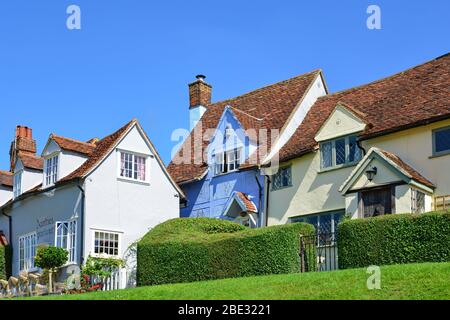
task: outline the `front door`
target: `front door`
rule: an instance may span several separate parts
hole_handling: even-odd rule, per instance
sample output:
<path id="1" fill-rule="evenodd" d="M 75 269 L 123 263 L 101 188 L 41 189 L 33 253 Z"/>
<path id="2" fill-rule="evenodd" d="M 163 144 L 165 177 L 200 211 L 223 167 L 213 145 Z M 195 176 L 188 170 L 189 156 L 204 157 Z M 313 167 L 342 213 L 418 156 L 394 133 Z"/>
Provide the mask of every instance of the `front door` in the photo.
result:
<path id="1" fill-rule="evenodd" d="M 362 192 L 361 198 L 362 202 L 362 210 L 364 218 L 378 216 L 392 213 L 393 206 L 392 204 L 393 200 L 392 193 L 392 187 L 382 188 L 374 190 Z"/>

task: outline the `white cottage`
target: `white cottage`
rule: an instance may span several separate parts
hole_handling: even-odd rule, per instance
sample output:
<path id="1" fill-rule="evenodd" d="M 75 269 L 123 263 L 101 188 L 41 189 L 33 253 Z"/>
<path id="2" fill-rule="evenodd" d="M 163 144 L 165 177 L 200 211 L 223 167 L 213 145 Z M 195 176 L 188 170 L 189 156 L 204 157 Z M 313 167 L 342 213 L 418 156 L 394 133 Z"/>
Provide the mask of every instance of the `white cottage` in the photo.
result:
<path id="1" fill-rule="evenodd" d="M 120 279 L 117 283 L 117 287 L 123 288 L 134 284 L 135 264 L 131 246 L 157 224 L 179 216 L 179 204 L 183 194 L 166 170 L 164 165 L 152 143 L 137 120 L 133 120 L 116 132 L 101 140 L 93 139 L 87 142 L 83 142 L 51 134 L 40 158 L 36 154 L 36 143 L 32 138 L 31 128 L 18 127 L 10 152 L 12 173 L 1 172 L 0 180 L 1 200 L 7 203 L 0 203 L 0 228 L 12 246 L 13 251 L 12 264 L 12 274 L 17 275 L 21 270 L 31 271 L 35 270 L 34 259 L 36 248 L 39 244 L 48 244 L 63 247 L 69 251 L 69 262 L 64 270 L 69 273 L 78 271 L 81 264 L 90 256 L 106 256 L 127 259 L 127 267 L 120 271 Z M 8 192 L 10 200 L 6 200 Z"/>

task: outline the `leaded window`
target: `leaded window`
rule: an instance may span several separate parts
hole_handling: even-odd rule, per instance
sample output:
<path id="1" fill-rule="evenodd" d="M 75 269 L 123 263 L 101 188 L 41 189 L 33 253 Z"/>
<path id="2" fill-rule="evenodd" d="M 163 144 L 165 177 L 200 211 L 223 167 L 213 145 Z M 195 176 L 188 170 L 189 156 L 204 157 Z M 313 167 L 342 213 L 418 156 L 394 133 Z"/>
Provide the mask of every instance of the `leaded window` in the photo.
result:
<path id="1" fill-rule="evenodd" d="M 287 166 L 289 167 L 279 168 L 278 172 L 272 177 L 272 190 L 278 190 L 283 188 L 292 186 L 292 173 L 291 166 Z"/>
<path id="2" fill-rule="evenodd" d="M 357 140 L 356 136 L 349 136 L 341 138 L 329 141 L 320 143 L 321 159 L 321 169 L 336 167 L 353 164 L 358 162 L 361 158 L 361 152 L 357 144 Z"/>
<path id="3" fill-rule="evenodd" d="M 411 208 L 412 213 L 424 213 L 425 211 L 425 193 L 415 189 L 413 189 L 411 193 Z"/>

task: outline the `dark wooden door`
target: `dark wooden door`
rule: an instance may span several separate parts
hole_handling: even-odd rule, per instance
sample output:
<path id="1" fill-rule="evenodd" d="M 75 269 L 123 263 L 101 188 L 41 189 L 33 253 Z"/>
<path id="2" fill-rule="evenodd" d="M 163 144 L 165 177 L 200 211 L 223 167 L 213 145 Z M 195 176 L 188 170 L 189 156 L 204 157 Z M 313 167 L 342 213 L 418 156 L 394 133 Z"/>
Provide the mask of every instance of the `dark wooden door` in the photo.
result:
<path id="1" fill-rule="evenodd" d="M 392 189 L 390 186 L 389 188 L 385 188 L 368 191 L 362 192 L 362 206 L 363 214 L 364 218 L 377 216 L 387 214 L 392 214 Z"/>

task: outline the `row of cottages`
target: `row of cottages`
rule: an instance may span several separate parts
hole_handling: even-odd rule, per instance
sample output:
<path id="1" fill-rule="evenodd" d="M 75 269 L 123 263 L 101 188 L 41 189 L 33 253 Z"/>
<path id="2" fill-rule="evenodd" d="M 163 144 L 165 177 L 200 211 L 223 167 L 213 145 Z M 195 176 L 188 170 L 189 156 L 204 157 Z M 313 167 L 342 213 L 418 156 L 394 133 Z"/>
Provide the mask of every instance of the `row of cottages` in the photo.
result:
<path id="1" fill-rule="evenodd" d="M 321 71 L 316 71 L 221 102 L 211 104 L 211 87 L 201 77 L 189 86 L 192 131 L 169 165 L 168 170 L 186 194 L 187 201 L 182 204 L 181 217 L 203 216 L 233 220 L 254 227 L 282 224 L 299 221 L 311 223 L 321 232 L 333 232 L 344 214 L 356 219 L 394 213 L 417 213 L 450 207 L 450 59 L 449 54 L 381 80 L 329 95 Z M 258 132 L 262 129 L 277 129 L 279 133 L 276 139 L 260 139 L 259 135 L 252 134 L 252 130 Z"/>
<path id="2" fill-rule="evenodd" d="M 127 267 L 117 272 L 111 287 L 120 288 L 135 284 L 135 259 L 132 248 L 134 243 L 154 226 L 166 220 L 178 217 L 180 199 L 185 196 L 170 176 L 153 145 L 137 120 L 133 120 L 119 130 L 103 139 L 91 139 L 87 143 L 51 134 L 40 156 L 36 154 L 36 144 L 30 128 L 18 126 L 10 151 L 11 168 L 8 172 L 2 171 L 0 175 L 0 230 L 12 247 L 12 274 L 17 275 L 22 271 L 35 272 L 34 258 L 37 245 L 46 244 L 65 248 L 69 253 L 69 261 L 63 269 L 62 278 L 75 272 L 79 272 L 79 268 L 89 256 L 121 258 L 127 260 Z"/>

